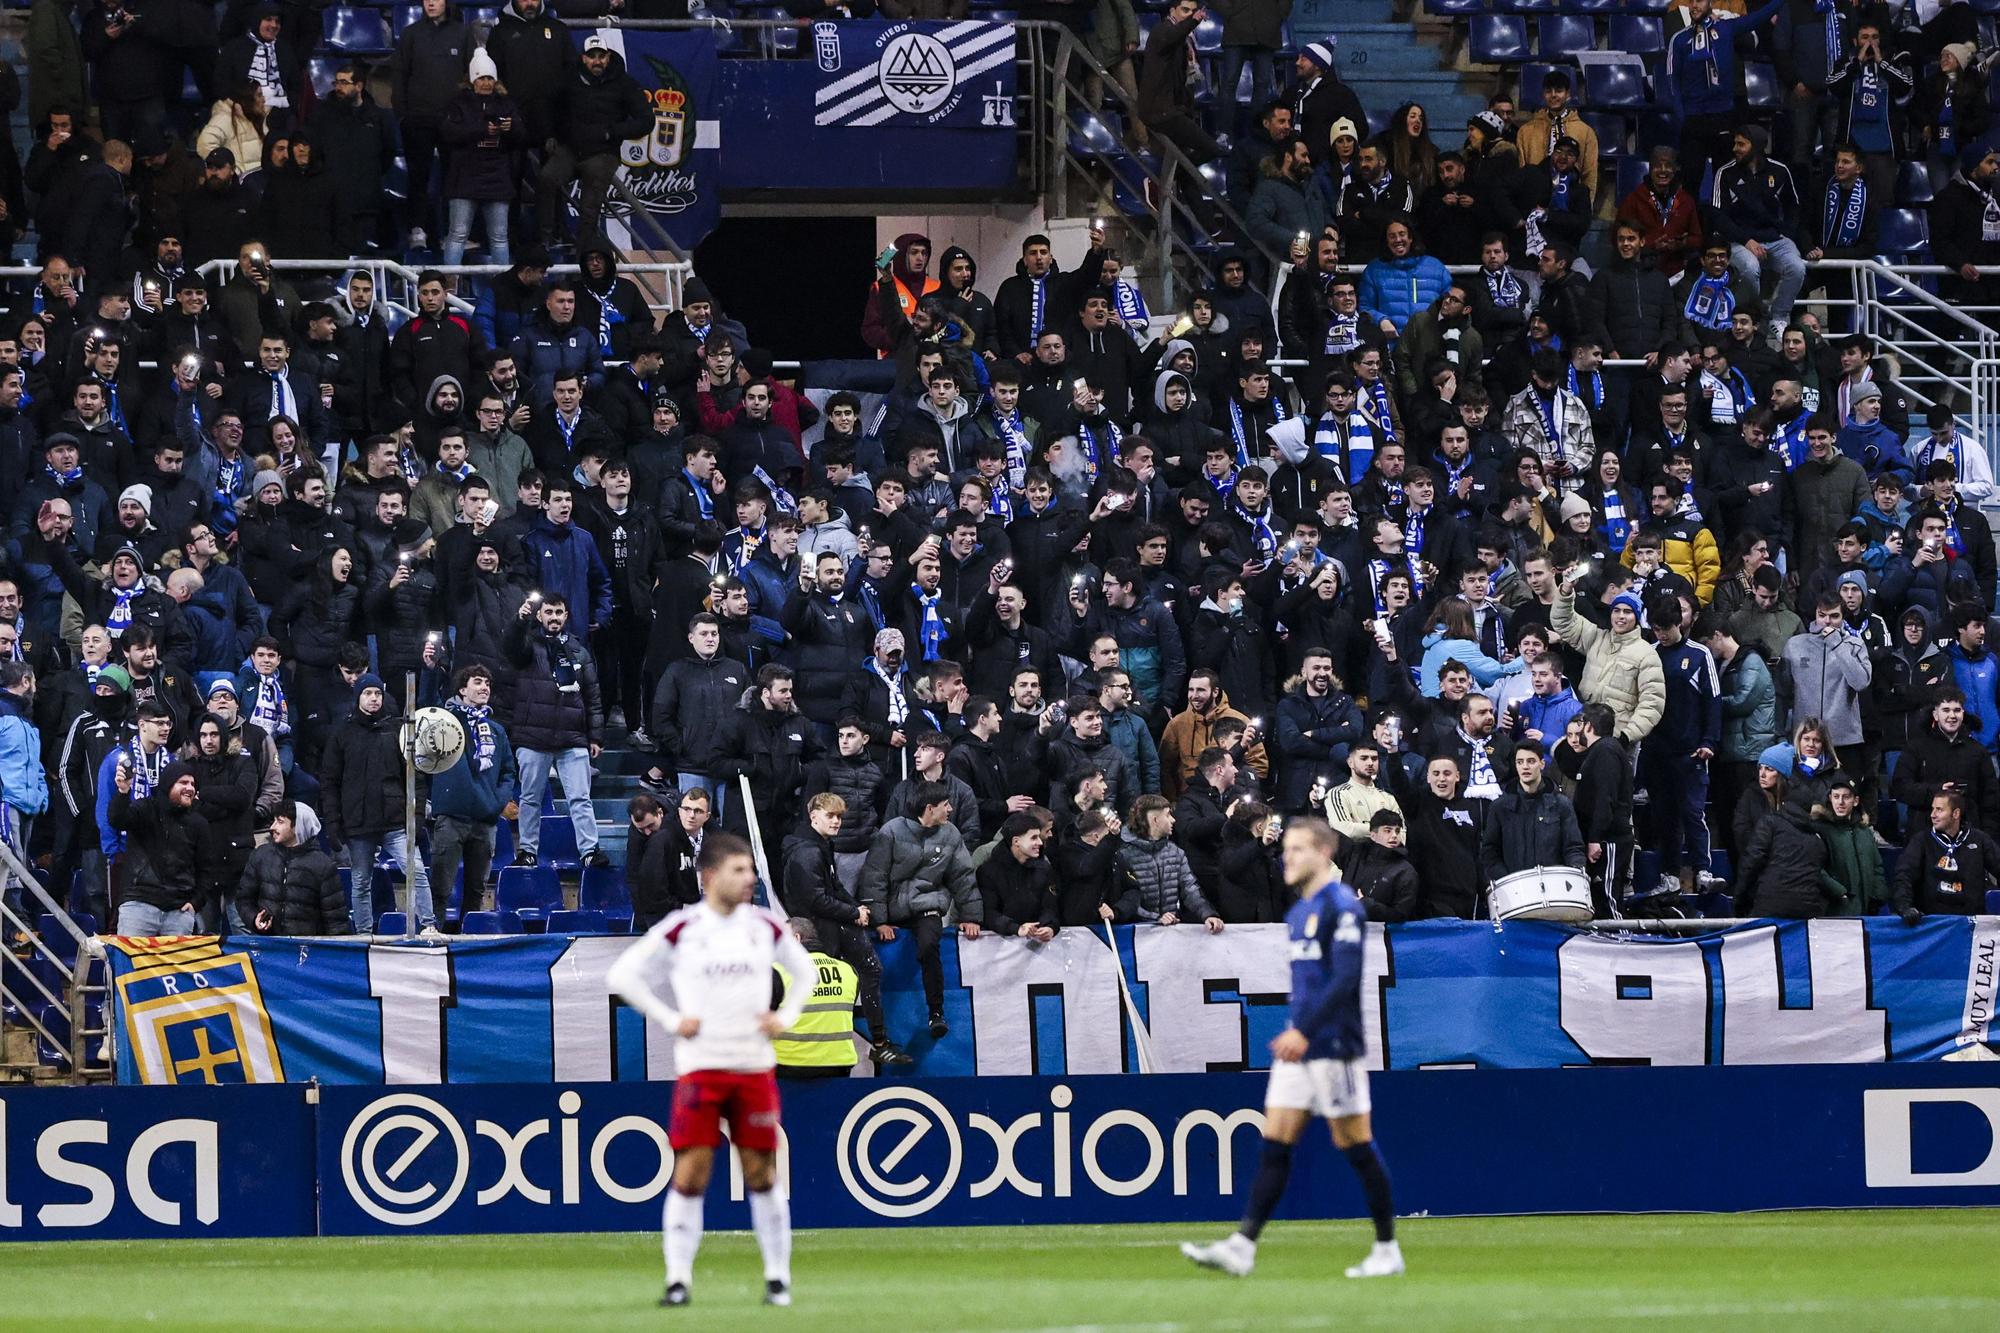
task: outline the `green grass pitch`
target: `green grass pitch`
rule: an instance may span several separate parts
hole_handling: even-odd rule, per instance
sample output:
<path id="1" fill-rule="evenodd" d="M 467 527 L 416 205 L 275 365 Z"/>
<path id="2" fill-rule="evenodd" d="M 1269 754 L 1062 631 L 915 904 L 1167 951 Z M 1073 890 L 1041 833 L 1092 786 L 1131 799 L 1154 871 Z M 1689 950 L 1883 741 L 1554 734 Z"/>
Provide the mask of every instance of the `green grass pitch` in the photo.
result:
<path id="1" fill-rule="evenodd" d="M 812 1231 L 797 1235 L 793 1309 L 761 1308 L 761 1269 L 748 1234 L 713 1234 L 704 1241 L 690 1310 L 661 1310 L 658 1235 L 543 1236 L 33 1244 L 0 1246 L 0 1266 L 9 1276 L 0 1321 L 4 1329 L 231 1330 L 465 1330 L 770 1329 L 791 1326 L 870 1333 L 886 1330 L 1204 1330 L 1590 1328 L 2000 1329 L 2000 1286 L 1991 1275 L 1993 1214 L 1972 1209 L 1701 1216 L 1684 1215 L 1407 1220 L 1399 1230 L 1411 1272 L 1403 1278 L 1351 1283 L 1340 1272 L 1368 1248 L 1365 1222 L 1273 1223 L 1252 1276 L 1242 1281 L 1191 1268 L 1176 1252 L 1176 1241 L 1223 1234 L 1215 1225 Z"/>

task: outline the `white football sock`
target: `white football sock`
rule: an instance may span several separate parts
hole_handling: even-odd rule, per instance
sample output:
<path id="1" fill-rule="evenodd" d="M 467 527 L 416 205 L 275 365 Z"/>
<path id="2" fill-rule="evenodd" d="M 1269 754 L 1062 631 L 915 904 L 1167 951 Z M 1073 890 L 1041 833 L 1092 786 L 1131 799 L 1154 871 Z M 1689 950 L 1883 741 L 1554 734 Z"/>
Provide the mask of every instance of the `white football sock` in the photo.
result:
<path id="1" fill-rule="evenodd" d="M 749 1193 L 751 1219 L 763 1258 L 765 1278 L 790 1283 L 791 1221 L 788 1200 L 774 1187 L 770 1190 Z"/>
<path id="2" fill-rule="evenodd" d="M 670 1187 L 664 1209 L 663 1242 L 667 1284 L 689 1283 L 702 1236 L 704 1200 L 702 1196 L 688 1196 Z"/>

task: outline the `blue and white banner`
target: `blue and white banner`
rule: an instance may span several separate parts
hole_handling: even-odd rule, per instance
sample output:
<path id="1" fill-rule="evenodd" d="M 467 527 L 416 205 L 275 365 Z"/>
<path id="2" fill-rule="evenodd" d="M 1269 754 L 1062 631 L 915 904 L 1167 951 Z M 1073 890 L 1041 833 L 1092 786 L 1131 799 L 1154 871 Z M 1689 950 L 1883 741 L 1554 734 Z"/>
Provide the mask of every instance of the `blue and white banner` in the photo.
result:
<path id="1" fill-rule="evenodd" d="M 716 39 L 713 29 L 646 31 L 607 28 L 598 33 L 616 50 L 652 105 L 654 120 L 650 135 L 623 143 L 619 178 L 684 251 L 692 251 L 719 223 L 721 210 L 721 148 L 723 111 L 717 67 Z M 624 227 L 633 207 L 615 192 L 607 198 L 604 210 L 615 226 Z M 638 248 L 649 248 L 644 234 L 623 238 Z"/>
<path id="2" fill-rule="evenodd" d="M 674 1159 L 665 1131 L 672 1086 L 653 1082 L 467 1086 L 299 1087 L 12 1089 L 0 1093 L 0 1239 L 649 1231 L 657 1226 Z M 1386 1073 L 1371 1080 L 1374 1120 L 1405 1216 L 2000 1205 L 2000 1091 L 1988 1062 L 1921 1065 Z M 1201 1228 L 1236 1217 L 1258 1161 L 1264 1077 L 1243 1073 L 1130 1077 L 844 1080 L 784 1086 L 779 1171 L 798 1228 L 1177 1221 Z M 1280 1217 L 1360 1217 L 1366 1212 L 1352 1173 L 1321 1134 L 1303 1138 Z M 710 1184 L 706 1221 L 718 1230 L 748 1225 L 741 1171 L 731 1153 Z M 1646 1147 L 1600 1169 L 1576 1169 L 1579 1147 L 1636 1140 Z"/>
<path id="3" fill-rule="evenodd" d="M 2000 918 L 1931 918 L 1914 927 L 1881 917 L 1751 925 L 1696 938 L 1618 937 L 1535 923 L 1432 922 L 1369 930 L 1363 995 L 1370 1067 L 1390 1069 L 1551 1069 L 1581 1065 L 1757 1065 L 1930 1061 L 1991 1040 Z M 463 1084 L 670 1080 L 673 1042 L 610 996 L 603 976 L 631 940 L 615 936 L 523 936 L 455 940 L 448 945 L 253 938 L 110 943 L 119 1079 L 129 1083 Z M 1268 1044 L 1285 1025 L 1287 966 L 1282 926 L 1232 927 L 1213 937 L 1195 927 L 1119 927 L 1113 949 L 1098 932 L 1065 929 L 1046 945 L 997 936 L 943 943 L 947 1037 L 931 1040 L 912 941 L 906 933 L 882 949 L 890 1033 L 910 1046 L 919 1076 L 1140 1073 L 1138 1032 L 1144 1032 L 1155 1073 L 1255 1070 L 1268 1067 Z M 1137 1016 L 1137 1031 L 1121 997 L 1121 975 Z"/>
<path id="4" fill-rule="evenodd" d="M 1015 85 L 1015 30 L 1011 24 L 973 21 L 953 23 L 919 22 L 822 21 L 813 25 L 813 48 L 818 77 L 814 97 L 814 125 L 864 128 L 925 126 L 954 128 L 1012 126 Z"/>

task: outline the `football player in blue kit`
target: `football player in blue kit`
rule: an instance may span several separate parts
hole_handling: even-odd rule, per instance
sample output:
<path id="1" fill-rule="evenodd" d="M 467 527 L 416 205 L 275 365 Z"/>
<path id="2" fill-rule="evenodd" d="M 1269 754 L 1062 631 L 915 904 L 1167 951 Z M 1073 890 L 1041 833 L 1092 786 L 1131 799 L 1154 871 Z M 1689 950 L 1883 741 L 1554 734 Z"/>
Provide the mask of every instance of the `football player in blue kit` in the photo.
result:
<path id="1" fill-rule="evenodd" d="M 1323 820 L 1302 817 L 1286 828 L 1282 848 L 1286 882 L 1300 897 L 1286 915 L 1291 963 L 1290 1024 L 1269 1046 L 1274 1057 L 1265 1099 L 1263 1156 L 1238 1230 L 1220 1242 L 1181 1245 L 1182 1254 L 1197 1264 L 1242 1277 L 1253 1271 L 1257 1239 L 1286 1189 L 1295 1144 L 1313 1117 L 1327 1119 L 1333 1141 L 1362 1182 L 1377 1240 L 1364 1260 L 1345 1270 L 1349 1278 L 1394 1276 L 1406 1270 L 1394 1233 L 1395 1215 L 1387 1168 L 1373 1140 L 1361 1010 L 1365 909 L 1355 893 L 1335 875 L 1336 834 Z"/>

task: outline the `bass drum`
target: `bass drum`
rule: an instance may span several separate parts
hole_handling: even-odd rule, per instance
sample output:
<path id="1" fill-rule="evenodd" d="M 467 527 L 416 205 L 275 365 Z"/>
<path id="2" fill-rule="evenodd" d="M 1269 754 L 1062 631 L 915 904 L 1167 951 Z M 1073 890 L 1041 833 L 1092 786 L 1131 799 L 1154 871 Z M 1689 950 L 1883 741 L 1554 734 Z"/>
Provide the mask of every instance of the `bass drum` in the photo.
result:
<path id="1" fill-rule="evenodd" d="M 1572 923 L 1590 921 L 1594 915 L 1588 877 L 1584 872 L 1565 866 L 1534 868 L 1505 876 L 1493 882 L 1490 895 L 1490 914 L 1494 920 L 1534 920 Z"/>

